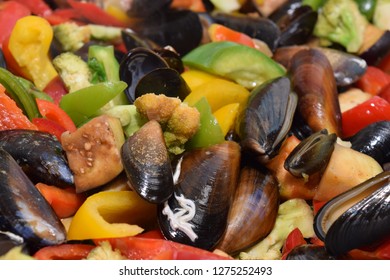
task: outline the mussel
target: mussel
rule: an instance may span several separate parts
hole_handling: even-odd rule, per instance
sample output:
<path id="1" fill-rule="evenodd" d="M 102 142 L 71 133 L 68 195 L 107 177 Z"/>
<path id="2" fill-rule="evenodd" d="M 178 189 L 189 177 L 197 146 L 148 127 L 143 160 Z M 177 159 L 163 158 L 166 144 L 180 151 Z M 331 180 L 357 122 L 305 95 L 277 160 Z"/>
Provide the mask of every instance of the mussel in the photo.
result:
<path id="1" fill-rule="evenodd" d="M 227 219 L 238 178 L 240 161 L 240 147 L 238 143 L 231 141 L 225 141 L 225 142 L 207 147 L 192 150 L 185 153 L 179 163 L 177 170 L 180 170 L 175 188 L 174 193 L 166 202 L 158 206 L 158 221 L 160 229 L 165 238 L 181 243 L 209 250 L 214 248 L 221 239 L 227 225 Z"/>
<path id="2" fill-rule="evenodd" d="M 126 1 L 128 4 L 127 10 L 127 14 L 131 17 L 147 17 L 152 15 L 162 9 L 166 8 L 171 4 L 172 0 L 158 0 L 160 1 L 152 0 L 133 0 L 131 1 Z"/>
<path id="3" fill-rule="evenodd" d="M 352 145 L 351 148 L 357 151 L 361 152 L 370 156 L 374 158 L 378 163 L 382 165 L 386 163 L 390 162 L 390 121 L 380 121 L 371 124 L 362 129 L 349 139 Z"/>
<path id="4" fill-rule="evenodd" d="M 278 145 L 282 142 L 290 129 L 297 103 L 297 95 L 292 92 L 290 81 L 287 77 L 280 77 L 269 81 L 255 88 L 251 93 L 247 107 L 240 121 L 240 134 L 241 144 L 244 150 L 249 152 L 261 162 L 266 162 L 276 154 Z"/>
<path id="5" fill-rule="evenodd" d="M 251 246 L 268 235 L 274 226 L 277 215 L 279 203 L 278 183 L 274 177 L 267 170 L 262 170 L 258 167 L 248 165 L 243 167 L 240 172 L 240 176 L 234 198 L 228 218 L 228 222 L 226 231 L 222 239 L 217 248 L 229 254 L 233 255 Z"/>
<path id="6" fill-rule="evenodd" d="M 74 176 L 68 164 L 68 162 L 61 144 L 53 135 L 45 132 L 22 129 L 15 129 L 9 130 L 0 131 L 0 147 L 10 153 L 23 170 L 34 183 L 40 182 L 59 187 L 68 187 L 74 185 Z"/>
<path id="7" fill-rule="evenodd" d="M 0 220 L 0 231 L 7 231 L 19 236 L 28 244 L 28 249 L 32 252 L 42 247 L 52 245 L 60 244 L 66 241 L 66 232 L 64 227 L 52 208 L 9 153 L 0 148 Z"/>
<path id="8" fill-rule="evenodd" d="M 131 186 L 142 198 L 152 203 L 163 203 L 172 195 L 174 186 L 173 181 L 173 175 L 169 156 L 160 124 L 156 121 L 152 120 L 143 125 L 140 129 L 126 140 L 121 149 L 121 157 L 123 165 Z"/>
<path id="9" fill-rule="evenodd" d="M 314 224 L 314 229 L 318 237 L 325 242 L 326 249 L 333 255 L 337 257 L 345 255 L 350 250 L 372 245 L 376 245 L 390 236 L 390 171 L 384 171 L 376 176 L 337 196 L 326 203 L 318 212 L 315 217 Z"/>
<path id="10" fill-rule="evenodd" d="M 10 232 L 6 232 L 0 231 L 0 257 L 8 252 L 8 251 L 17 246 L 23 246 L 24 242 L 23 238 Z"/>
<path id="11" fill-rule="evenodd" d="M 313 244 L 306 244 L 295 247 L 291 250 L 286 257 L 286 260 L 335 260 L 335 257 L 329 254 L 324 246 L 317 245 Z"/>
<path id="12" fill-rule="evenodd" d="M 338 99 L 338 95 L 336 83 L 331 65 L 325 55 L 317 49 L 306 49 L 298 52 L 293 56 L 290 67 L 291 79 L 293 89 L 298 95 L 298 109 L 304 119 L 313 130 L 315 132 L 323 129 L 327 129 L 329 133 L 336 133 L 337 136 L 341 136 L 341 113 Z"/>

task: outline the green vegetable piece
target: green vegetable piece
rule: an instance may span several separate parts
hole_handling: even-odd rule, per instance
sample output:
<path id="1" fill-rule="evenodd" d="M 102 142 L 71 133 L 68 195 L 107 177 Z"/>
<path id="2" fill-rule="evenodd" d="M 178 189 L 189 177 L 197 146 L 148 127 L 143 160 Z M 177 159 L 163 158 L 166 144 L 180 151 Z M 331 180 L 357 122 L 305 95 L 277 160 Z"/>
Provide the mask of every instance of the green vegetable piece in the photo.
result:
<path id="1" fill-rule="evenodd" d="M 17 77 L 17 78 L 19 81 L 28 92 L 35 98 L 46 100 L 52 102 L 54 102 L 52 97 L 44 92 L 40 90 L 30 81 L 21 77 Z"/>
<path id="2" fill-rule="evenodd" d="M 328 0 L 320 11 L 317 22 L 313 31 L 315 35 L 331 43 L 337 43 L 345 47 L 348 52 L 352 53 L 356 53 L 363 44 L 365 29 L 368 23 L 367 19 L 360 13 L 357 3 L 352 0 Z M 325 45 L 322 40 L 323 45 Z"/>
<path id="3" fill-rule="evenodd" d="M 74 22 L 70 21 L 53 26 L 53 30 L 54 36 L 61 45 L 64 52 L 65 51 L 69 51 L 73 52 L 79 50 L 84 44 L 90 40 L 91 35 L 91 31 L 89 25 L 84 25 L 80 26 Z"/>
<path id="4" fill-rule="evenodd" d="M 115 56 L 114 52 L 114 48 L 112 45 L 108 46 L 93 45 L 88 48 L 88 64 L 92 72 L 92 83 L 107 82 L 115 82 L 120 81 L 119 72 L 119 64 Z M 112 101 L 108 107 L 112 107 L 116 105 L 130 104 L 124 92 L 122 92 L 115 98 Z"/>
<path id="5" fill-rule="evenodd" d="M 312 9 L 316 11 L 321 7 L 323 6 L 326 1 L 327 0 L 303 0 L 302 3 L 302 5 L 306 5 L 311 7 Z"/>
<path id="6" fill-rule="evenodd" d="M 0 83 L 6 88 L 7 92 L 10 96 L 16 103 L 18 107 L 22 109 L 23 113 L 31 120 L 34 118 L 42 117 L 37 106 L 34 96 L 28 92 L 28 91 L 19 80 L 17 76 L 13 75 L 12 73 L 5 69 L 0 67 Z"/>
<path id="7" fill-rule="evenodd" d="M 102 112 L 99 111 L 102 107 L 119 94 L 127 87 L 126 83 L 122 81 L 117 82 L 108 82 L 96 84 L 79 90 L 74 92 L 69 93 L 63 96 L 60 102 L 60 106 L 72 119 L 77 127 L 94 115 L 98 115 Z"/>
<path id="8" fill-rule="evenodd" d="M 91 37 L 94 39 L 104 41 L 117 41 L 121 40 L 122 33 L 122 28 L 118 27 L 109 26 L 93 24 L 89 24 L 87 25 L 89 28 L 91 33 Z"/>
<path id="9" fill-rule="evenodd" d="M 377 0 L 354 0 L 358 5 L 359 10 L 370 22 L 373 18 L 377 2 Z"/>
<path id="10" fill-rule="evenodd" d="M 195 105 L 194 107 L 199 111 L 200 115 L 200 127 L 195 135 L 186 143 L 187 149 L 206 147 L 216 144 L 222 143 L 224 140 L 224 136 L 222 130 L 217 121 L 213 115 L 209 104 L 206 98 L 202 97 Z"/>
<path id="11" fill-rule="evenodd" d="M 210 73 L 230 79 L 247 88 L 251 89 L 270 79 L 285 75 L 286 71 L 282 66 L 261 52 L 253 48 L 224 40 L 223 42 L 214 42 L 203 45 L 193 50 L 183 57 L 183 61 L 187 66 L 197 68 Z"/>

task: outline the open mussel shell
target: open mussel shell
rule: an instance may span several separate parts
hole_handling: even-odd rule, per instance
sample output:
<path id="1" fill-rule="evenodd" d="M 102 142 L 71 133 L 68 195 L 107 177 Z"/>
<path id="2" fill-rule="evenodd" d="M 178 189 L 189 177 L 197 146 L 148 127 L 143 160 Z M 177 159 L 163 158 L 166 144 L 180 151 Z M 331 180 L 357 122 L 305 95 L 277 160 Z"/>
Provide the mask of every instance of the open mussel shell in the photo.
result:
<path id="1" fill-rule="evenodd" d="M 22 237 L 26 244 L 28 244 L 28 249 L 32 252 L 45 246 L 60 244 L 66 241 L 66 232 L 63 225 L 51 207 L 39 191 L 29 179 L 9 153 L 0 148 L 0 231 L 10 232 L 18 236 Z"/>
<path id="2" fill-rule="evenodd" d="M 209 250 L 214 248 L 221 239 L 226 227 L 228 214 L 239 175 L 240 155 L 240 147 L 236 142 L 230 141 L 226 141 L 220 144 L 213 145 L 209 147 L 192 150 L 185 153 L 178 166 L 180 173 L 173 195 L 164 203 L 159 205 L 158 210 L 158 220 L 159 226 L 165 238 L 181 243 Z"/>
<path id="3" fill-rule="evenodd" d="M 317 213 L 314 220 L 314 229 L 318 237 L 325 242 L 326 249 L 334 256 L 341 256 L 354 249 L 377 244 L 390 236 L 390 171 L 384 171 L 376 176 L 337 196 L 325 204 Z"/>
<path id="4" fill-rule="evenodd" d="M 175 69 L 169 68 L 160 68 L 154 70 L 150 72 L 140 79 L 135 89 L 135 98 L 137 98 L 144 94 L 151 93 L 159 94 L 163 94 L 169 97 L 177 97 L 183 100 L 191 91 L 189 87 L 185 81 L 179 73 Z"/>
<path id="5" fill-rule="evenodd" d="M 329 161 L 333 151 L 337 138 L 336 134 L 328 134 L 327 130 L 322 130 L 311 135 L 307 138 L 301 141 L 293 150 L 288 156 L 285 161 L 284 166 L 285 169 L 294 176 L 298 177 L 302 177 L 315 174 L 315 173 L 323 171 L 326 167 Z"/>
<path id="6" fill-rule="evenodd" d="M 314 49 L 304 49 L 296 53 L 292 58 L 290 68 L 292 88 L 298 95 L 298 109 L 304 120 L 312 129 L 315 132 L 326 129 L 331 133 L 336 133 L 337 136 L 341 136 L 341 113 L 339 104 L 337 87 L 333 72 L 332 66 L 327 58 L 321 51 Z"/>
<path id="7" fill-rule="evenodd" d="M 278 26 L 274 22 L 269 19 L 262 17 L 251 17 L 246 15 L 240 14 L 231 14 L 219 12 L 214 12 L 216 13 L 212 13 L 212 18 L 215 23 L 221 24 L 228 27 L 232 29 L 246 34 L 251 37 L 262 41 L 267 44 L 271 51 L 274 51 L 278 45 L 281 32 Z"/>
<path id="8" fill-rule="evenodd" d="M 201 43 L 203 32 L 202 25 L 198 15 L 196 13 L 189 10 L 179 10 L 169 9 L 154 14 L 150 17 L 145 17 L 131 26 L 133 30 L 140 35 L 149 39 L 163 47 L 168 46 L 172 46 L 182 57 Z"/>
<path id="9" fill-rule="evenodd" d="M 227 227 L 226 231 L 222 239 L 217 248 L 229 254 L 233 255 L 251 246 L 268 235 L 274 226 L 277 215 L 279 203 L 279 199 L 278 184 L 275 178 L 271 174 L 264 170 L 254 167 L 248 165 L 242 168 L 240 172 L 240 176 L 231 209 L 229 213 Z"/>
<path id="10" fill-rule="evenodd" d="M 173 48 L 169 47 L 164 47 L 166 48 L 154 48 L 154 51 L 159 55 L 166 61 L 170 68 L 174 69 L 181 74 L 182 73 L 184 72 L 184 65 L 182 60 L 180 56 Z"/>
<path id="11" fill-rule="evenodd" d="M 156 44 L 156 43 L 152 41 L 147 38 L 143 37 L 138 34 L 133 30 L 129 28 L 124 28 L 126 29 L 122 29 L 121 34 L 122 40 L 127 50 L 129 51 L 135 48 L 141 47 L 149 49 L 153 49 L 161 47 Z"/>
<path id="12" fill-rule="evenodd" d="M 266 162 L 276 154 L 278 145 L 282 142 L 290 129 L 297 103 L 297 95 L 291 91 L 291 87 L 290 80 L 286 77 L 281 77 L 269 81 L 255 88 L 251 93 L 247 107 L 242 116 L 240 122 L 240 134 L 241 144 L 244 150 L 250 153 L 261 162 Z"/>
<path id="13" fill-rule="evenodd" d="M 286 257 L 286 260 L 335 260 L 335 257 L 329 254 L 325 247 L 323 246 L 312 244 L 304 244 L 294 248 L 290 251 Z"/>
<path id="14" fill-rule="evenodd" d="M 382 165 L 386 163 L 390 162 L 390 121 L 380 121 L 371 124 L 362 129 L 349 139 L 352 145 L 351 148 L 357 151 L 361 152 L 370 156 L 375 159 L 378 163 Z"/>
<path id="15" fill-rule="evenodd" d="M 121 61 L 120 66 L 119 72 L 121 80 L 127 83 L 128 86 L 125 91 L 127 97 L 132 104 L 135 100 L 135 89 L 140 79 L 152 71 L 159 68 L 167 68 L 169 67 L 165 60 L 151 50 L 143 47 L 139 47 L 131 50 L 127 54 L 125 58 Z"/>
<path id="16" fill-rule="evenodd" d="M 160 124 L 156 121 L 150 121 L 145 124 L 136 132 L 126 140 L 121 149 L 121 157 L 123 165 L 131 186 L 140 196 L 149 202 L 154 203 L 161 203 L 165 201 L 172 195 L 174 186 L 172 170 L 169 156 Z"/>

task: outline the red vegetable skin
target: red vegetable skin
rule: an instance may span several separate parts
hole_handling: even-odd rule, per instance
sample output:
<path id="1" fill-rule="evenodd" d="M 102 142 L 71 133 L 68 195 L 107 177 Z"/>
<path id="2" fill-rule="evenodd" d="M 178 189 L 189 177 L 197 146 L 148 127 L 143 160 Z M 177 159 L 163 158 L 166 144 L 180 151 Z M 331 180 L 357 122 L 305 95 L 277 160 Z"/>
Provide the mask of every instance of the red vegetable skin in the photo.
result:
<path id="1" fill-rule="evenodd" d="M 49 82 L 49 83 L 43 90 L 44 92 L 53 98 L 54 103 L 58 105 L 63 95 L 67 94 L 67 90 L 60 76 L 56 76 L 53 80 Z"/>
<path id="2" fill-rule="evenodd" d="M 60 141 L 61 139 L 61 135 L 67 130 L 54 121 L 49 119 L 43 118 L 34 118 L 32 121 L 33 124 L 36 125 L 39 131 L 46 132 L 51 134 L 55 136 Z"/>
<path id="3" fill-rule="evenodd" d="M 2 46 L 4 41 L 9 37 L 14 26 L 17 20 L 23 17 L 31 14 L 30 9 L 21 3 L 14 1 L 8 1 L 6 2 L 0 2 L 0 49 Z"/>
<path id="4" fill-rule="evenodd" d="M 210 37 L 213 42 L 224 41 L 229 41 L 234 42 L 254 48 L 255 48 L 255 44 L 253 42 L 252 38 L 245 34 L 234 30 L 219 24 L 212 24 L 209 28 L 209 33 Z"/>
<path id="5" fill-rule="evenodd" d="M 385 72 L 389 74 L 390 74 L 390 50 L 387 55 L 379 62 L 378 67 Z"/>
<path id="6" fill-rule="evenodd" d="M 45 1 L 41 0 L 14 0 L 14 1 L 24 5 L 30 9 L 32 13 L 39 16 L 44 17 L 51 14 L 52 12 L 51 8 L 47 5 Z"/>
<path id="7" fill-rule="evenodd" d="M 63 244 L 59 245 L 45 247 L 37 251 L 33 256 L 35 258 L 39 260 L 79 260 L 84 259 L 87 257 L 91 250 L 95 248 L 95 245 L 81 244 Z"/>
<path id="8" fill-rule="evenodd" d="M 36 99 L 37 105 L 41 115 L 55 122 L 65 129 L 65 131 L 68 131 L 73 132 L 77 129 L 74 123 L 64 110 L 63 110 L 57 105 L 49 101 L 41 99 Z"/>
<path id="9" fill-rule="evenodd" d="M 390 120 L 390 103 L 384 99 L 378 96 L 374 96 L 366 101 L 346 111 L 342 115 L 342 119 L 343 137 L 347 138 L 353 135 L 363 128 L 372 123 L 384 120 Z"/>
<path id="10" fill-rule="evenodd" d="M 378 95 L 384 99 L 388 102 L 390 103 L 390 84 L 389 84 L 383 88 L 379 93 Z"/>
<path id="11" fill-rule="evenodd" d="M 233 258 L 218 255 L 208 251 L 194 247 L 162 239 L 158 239 L 137 237 L 125 237 L 121 238 L 115 238 L 94 240 L 96 244 L 102 241 L 108 241 L 111 245 L 113 249 L 118 249 L 126 258 L 134 260 L 227 260 Z"/>
<path id="12" fill-rule="evenodd" d="M 363 91 L 367 93 L 369 93 L 373 95 L 377 95 L 386 85 L 390 84 L 390 75 L 386 73 L 382 70 L 379 68 L 372 66 L 368 66 L 366 71 L 364 75 L 356 82 L 357 87 L 361 89 Z"/>
<path id="13" fill-rule="evenodd" d="M 4 57 L 5 60 L 7 65 L 7 69 L 15 75 L 31 80 L 31 79 L 25 71 L 20 67 L 11 53 L 8 46 L 9 46 L 9 35 L 3 42 L 2 49 Z"/>
<path id="14" fill-rule="evenodd" d="M 293 249 L 298 246 L 302 245 L 307 244 L 307 243 L 298 227 L 296 228 L 295 229 L 291 231 L 287 237 L 282 250 L 282 257 L 281 259 L 285 260 L 287 256 L 291 251 Z"/>

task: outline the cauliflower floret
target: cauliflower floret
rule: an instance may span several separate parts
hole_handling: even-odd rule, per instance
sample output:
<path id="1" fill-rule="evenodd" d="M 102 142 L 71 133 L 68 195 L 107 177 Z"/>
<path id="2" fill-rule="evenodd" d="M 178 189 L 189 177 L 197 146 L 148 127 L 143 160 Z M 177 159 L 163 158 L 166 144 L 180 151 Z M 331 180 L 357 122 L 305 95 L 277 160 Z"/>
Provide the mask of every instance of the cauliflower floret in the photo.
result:
<path id="1" fill-rule="evenodd" d="M 118 249 L 114 250 L 112 248 L 109 242 L 105 241 L 98 244 L 100 245 L 91 250 L 86 259 L 89 260 L 124 260 L 126 259 L 121 253 Z"/>

